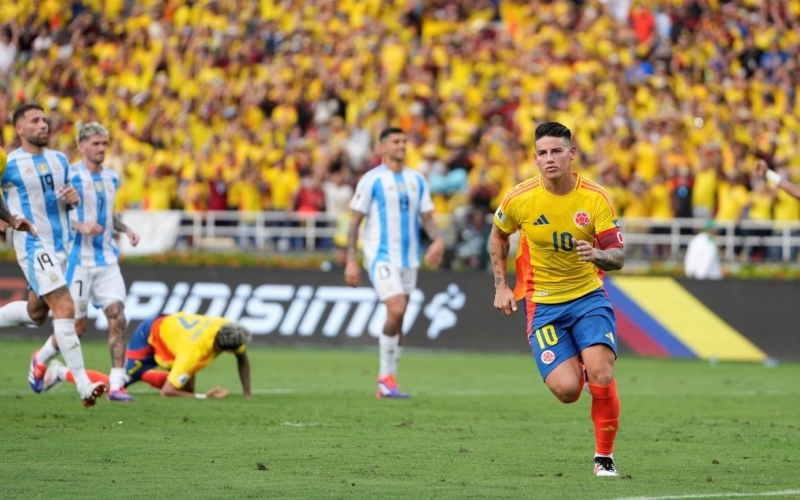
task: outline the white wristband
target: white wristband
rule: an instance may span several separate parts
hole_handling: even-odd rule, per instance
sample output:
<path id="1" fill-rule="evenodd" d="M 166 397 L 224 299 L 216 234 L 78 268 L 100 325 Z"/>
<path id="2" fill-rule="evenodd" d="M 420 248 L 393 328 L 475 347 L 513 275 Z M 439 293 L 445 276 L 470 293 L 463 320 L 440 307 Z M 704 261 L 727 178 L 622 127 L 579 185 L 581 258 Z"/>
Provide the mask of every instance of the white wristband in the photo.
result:
<path id="1" fill-rule="evenodd" d="M 778 186 L 780 183 L 782 179 L 781 175 L 776 172 L 772 170 L 767 170 L 765 175 L 767 182 L 771 184 L 773 186 Z"/>
<path id="2" fill-rule="evenodd" d="M 207 399 L 207 394 L 197 393 L 193 396 L 197 399 Z"/>

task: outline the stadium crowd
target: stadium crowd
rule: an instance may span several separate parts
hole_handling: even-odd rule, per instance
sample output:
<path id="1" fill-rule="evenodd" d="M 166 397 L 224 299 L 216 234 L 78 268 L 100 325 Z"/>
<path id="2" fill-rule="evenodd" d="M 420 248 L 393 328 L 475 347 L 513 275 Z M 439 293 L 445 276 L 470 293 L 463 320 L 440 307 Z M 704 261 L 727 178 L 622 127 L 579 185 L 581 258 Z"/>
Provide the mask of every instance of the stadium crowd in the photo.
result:
<path id="1" fill-rule="evenodd" d="M 123 176 L 117 208 L 208 210 L 342 212 L 360 174 L 380 161 L 373 148 L 377 131 L 393 123 L 409 134 L 407 164 L 428 176 L 438 213 L 466 211 L 464 243 L 488 234 L 483 219 L 513 185 L 535 173 L 532 148 L 535 125 L 544 120 L 560 121 L 572 129 L 579 152 L 578 169 L 607 188 L 623 217 L 698 217 L 730 220 L 800 221 L 800 202 L 749 176 L 760 157 L 783 175 L 800 179 L 800 43 L 799 0 L 584 0 L 580 1 L 514 0 L 259 0 L 78 1 L 46 0 L 42 2 L 3 2 L 0 11 L 0 137 L 7 150 L 15 146 L 9 114 L 21 102 L 37 101 L 50 112 L 54 146 L 74 158 L 76 124 L 97 120 L 112 132 L 108 163 Z M 486 266 L 477 243 L 461 251 L 469 265 Z"/>

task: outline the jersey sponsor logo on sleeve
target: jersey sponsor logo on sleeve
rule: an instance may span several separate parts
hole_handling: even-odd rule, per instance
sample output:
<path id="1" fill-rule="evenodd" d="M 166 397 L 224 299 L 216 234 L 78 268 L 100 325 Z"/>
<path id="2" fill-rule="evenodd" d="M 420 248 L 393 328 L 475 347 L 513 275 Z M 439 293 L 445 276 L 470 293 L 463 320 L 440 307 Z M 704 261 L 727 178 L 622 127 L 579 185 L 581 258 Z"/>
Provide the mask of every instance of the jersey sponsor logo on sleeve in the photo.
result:
<path id="1" fill-rule="evenodd" d="M 497 218 L 502 224 L 506 224 L 506 218 L 501 208 L 498 207 L 495 214 Z"/>
<path id="2" fill-rule="evenodd" d="M 574 214 L 573 219 L 574 223 L 579 227 L 586 227 L 591 221 L 589 214 L 584 210 L 579 210 Z"/>
<path id="3" fill-rule="evenodd" d="M 613 221 L 614 226 L 618 228 L 622 227 L 621 226 L 619 220 L 615 218 Z"/>
<path id="4" fill-rule="evenodd" d="M 189 375 L 185 373 L 180 375 L 177 379 L 178 384 L 182 387 L 189 381 L 190 377 Z"/>
<path id="5" fill-rule="evenodd" d="M 556 357 L 554 353 L 550 350 L 549 349 L 542 352 L 540 358 L 542 362 L 546 365 L 548 365 L 554 362 Z"/>

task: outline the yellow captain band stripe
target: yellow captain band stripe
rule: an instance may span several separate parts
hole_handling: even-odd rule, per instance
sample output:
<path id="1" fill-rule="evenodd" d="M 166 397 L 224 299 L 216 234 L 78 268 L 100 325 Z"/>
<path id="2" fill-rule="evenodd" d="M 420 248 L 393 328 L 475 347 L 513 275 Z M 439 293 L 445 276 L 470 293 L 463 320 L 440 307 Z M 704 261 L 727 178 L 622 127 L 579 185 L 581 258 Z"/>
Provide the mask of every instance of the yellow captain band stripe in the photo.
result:
<path id="1" fill-rule="evenodd" d="M 645 311 L 657 320 L 672 334 L 702 359 L 710 359 L 748 361 L 764 361 L 767 355 L 741 334 L 725 322 L 701 302 L 671 278 L 645 277 L 614 277 L 614 284 Z"/>

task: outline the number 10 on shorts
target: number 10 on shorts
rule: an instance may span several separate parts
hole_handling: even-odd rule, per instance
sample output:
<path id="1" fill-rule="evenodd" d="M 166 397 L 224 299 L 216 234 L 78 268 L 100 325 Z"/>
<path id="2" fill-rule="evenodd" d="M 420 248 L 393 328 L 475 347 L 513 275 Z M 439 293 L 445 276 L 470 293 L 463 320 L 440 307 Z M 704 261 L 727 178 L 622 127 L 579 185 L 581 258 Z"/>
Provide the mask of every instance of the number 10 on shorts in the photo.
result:
<path id="1" fill-rule="evenodd" d="M 558 339 L 555 328 L 551 325 L 546 325 L 541 328 L 535 330 L 534 334 L 539 345 L 540 349 L 544 349 L 548 346 L 553 346 L 558 343 Z"/>

